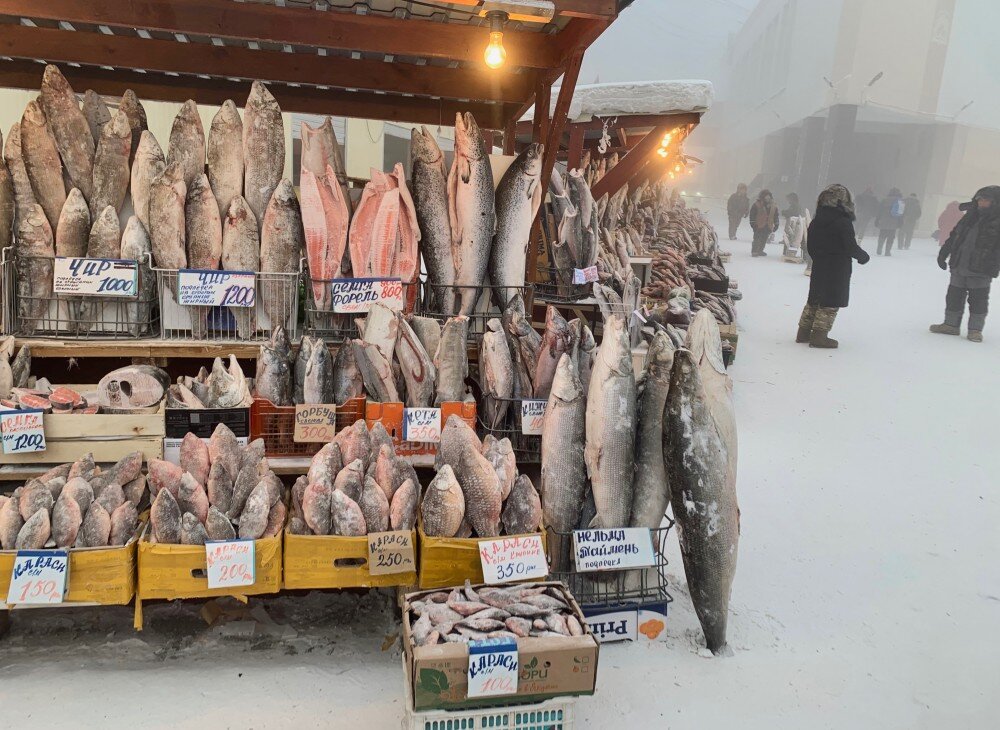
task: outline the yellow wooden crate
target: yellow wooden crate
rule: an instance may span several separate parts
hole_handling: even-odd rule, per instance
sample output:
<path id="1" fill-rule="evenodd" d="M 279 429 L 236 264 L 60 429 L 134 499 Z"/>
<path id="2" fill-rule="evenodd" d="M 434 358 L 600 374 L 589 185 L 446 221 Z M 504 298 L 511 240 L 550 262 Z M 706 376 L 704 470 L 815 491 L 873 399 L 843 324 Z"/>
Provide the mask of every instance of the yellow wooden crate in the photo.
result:
<path id="1" fill-rule="evenodd" d="M 284 568 L 283 585 L 287 589 L 360 588 L 407 586 L 416 584 L 417 576 L 415 571 L 394 574 L 370 575 L 368 563 L 368 538 L 320 535 L 296 535 L 285 531 L 283 556 Z M 411 540 L 414 547 L 414 558 L 419 561 L 419 550 L 415 531 L 411 531 Z"/>
<path id="2" fill-rule="evenodd" d="M 62 606 L 75 603 L 85 604 L 124 605 L 129 603 L 135 594 L 136 586 L 136 548 L 138 540 L 136 535 L 123 547 L 69 548 L 69 563 L 68 590 Z M 0 598 L 0 604 L 6 598 L 17 551 L 0 551 L 0 588 L 3 592 Z"/>
<path id="3" fill-rule="evenodd" d="M 249 595 L 276 593 L 280 591 L 282 580 L 282 536 L 276 536 L 255 540 L 255 584 L 248 586 L 209 589 L 206 571 L 207 565 L 205 546 L 150 543 L 147 530 L 140 540 L 138 546 L 138 590 L 136 594 L 135 619 L 135 628 L 142 630 L 142 600 L 165 600 L 210 597 L 231 596 L 242 599 Z"/>
<path id="4" fill-rule="evenodd" d="M 492 540 L 498 538 L 448 538 L 427 536 L 422 529 L 422 524 L 418 524 L 419 548 L 420 554 L 418 563 L 419 573 L 418 587 L 425 589 L 462 585 L 467 579 L 474 584 L 484 582 L 479 549 L 480 542 Z M 505 536 L 500 537 L 523 537 L 533 534 L 541 534 L 543 549 L 547 550 L 546 535 L 544 528 L 538 533 L 527 533 L 527 535 Z"/>

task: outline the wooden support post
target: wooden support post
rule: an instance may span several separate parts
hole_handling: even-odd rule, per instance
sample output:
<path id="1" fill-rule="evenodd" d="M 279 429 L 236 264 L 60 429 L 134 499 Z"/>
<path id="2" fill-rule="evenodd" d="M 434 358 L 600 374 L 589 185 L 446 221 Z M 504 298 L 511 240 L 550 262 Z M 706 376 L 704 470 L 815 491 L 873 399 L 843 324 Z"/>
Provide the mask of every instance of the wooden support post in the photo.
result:
<path id="1" fill-rule="evenodd" d="M 571 125 L 567 160 L 567 169 L 575 169 L 580 167 L 583 149 L 585 130 L 577 125 Z"/>
<path id="2" fill-rule="evenodd" d="M 543 74 L 539 74 L 536 81 L 534 111 L 534 116 L 532 124 L 532 142 L 546 142 L 548 134 L 550 104 L 551 94 L 551 81 Z"/>
<path id="3" fill-rule="evenodd" d="M 494 130 L 484 129 L 481 132 L 486 150 L 488 154 L 492 154 L 494 145 Z"/>
<path id="4" fill-rule="evenodd" d="M 656 155 L 656 149 L 664 135 L 671 129 L 673 125 L 663 123 L 648 134 L 630 151 L 624 157 L 620 158 L 618 164 L 594 185 L 591 192 L 596 200 L 606 193 L 611 197 L 624 185 L 636 175 L 650 160 L 650 155 Z"/>
<path id="5" fill-rule="evenodd" d="M 503 155 L 516 155 L 516 121 L 518 120 L 512 118 L 507 124 L 504 131 L 503 148 Z"/>

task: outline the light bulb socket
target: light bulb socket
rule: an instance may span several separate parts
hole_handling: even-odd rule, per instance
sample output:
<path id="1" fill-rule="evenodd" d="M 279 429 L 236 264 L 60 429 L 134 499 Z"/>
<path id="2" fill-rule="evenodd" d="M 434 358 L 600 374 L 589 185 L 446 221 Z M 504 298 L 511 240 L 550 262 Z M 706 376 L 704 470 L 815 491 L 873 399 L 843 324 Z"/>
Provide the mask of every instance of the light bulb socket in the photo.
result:
<path id="1" fill-rule="evenodd" d="M 495 10 L 491 10 L 486 13 L 486 17 L 490 24 L 491 33 L 502 32 L 504 27 L 509 19 L 509 14 L 503 11 Z"/>

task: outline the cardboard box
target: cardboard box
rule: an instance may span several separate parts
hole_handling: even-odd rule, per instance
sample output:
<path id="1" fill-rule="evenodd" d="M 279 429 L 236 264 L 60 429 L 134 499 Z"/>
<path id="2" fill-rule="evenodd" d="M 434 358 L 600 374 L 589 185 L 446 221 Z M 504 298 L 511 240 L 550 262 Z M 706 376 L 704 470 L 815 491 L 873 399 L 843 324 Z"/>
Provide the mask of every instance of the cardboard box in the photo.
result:
<path id="1" fill-rule="evenodd" d="M 665 629 L 668 610 L 668 600 L 659 601 L 633 602 L 615 605 L 586 605 L 582 607 L 588 626 L 600 643 L 611 643 L 621 641 L 663 641 L 666 637 Z"/>
<path id="2" fill-rule="evenodd" d="M 136 593 L 136 557 L 139 534 L 143 528 L 141 524 L 136 534 L 125 546 L 85 548 L 69 548 L 68 590 L 63 603 L 58 605 L 65 606 L 75 603 L 84 604 L 127 605 Z M 0 606 L 4 606 L 16 556 L 16 550 L 0 551 Z"/>
<path id="3" fill-rule="evenodd" d="M 532 637 L 517 639 L 519 668 L 518 690 L 516 694 L 496 697 L 469 699 L 466 695 L 469 660 L 468 647 L 465 643 L 438 644 L 433 646 L 415 647 L 412 637 L 410 603 L 430 591 L 407 594 L 403 609 L 403 639 L 405 670 L 413 691 L 413 710 L 469 708 L 531 702 L 560 696 L 593 695 L 596 683 L 599 643 L 589 631 L 583 636 L 554 638 Z M 535 584 L 555 587 L 561 591 L 582 625 L 586 626 L 582 612 L 573 597 L 561 582 Z"/>
<path id="4" fill-rule="evenodd" d="M 422 530 L 422 522 L 418 520 L 419 550 L 419 585 L 422 590 L 463 584 L 466 579 L 475 584 L 484 581 L 478 543 L 498 538 L 448 538 L 427 536 Z M 539 533 L 528 533 L 541 535 L 543 548 L 547 551 L 546 530 L 542 529 Z"/>
<path id="5" fill-rule="evenodd" d="M 283 562 L 283 584 L 286 589 L 360 588 L 407 586 L 416 585 L 417 575 L 416 571 L 379 575 L 372 575 L 369 570 L 367 537 L 349 537 L 321 535 L 294 535 L 285 530 L 284 537 Z M 414 547 L 415 559 L 420 560 L 416 530 L 411 532 L 411 542 Z"/>

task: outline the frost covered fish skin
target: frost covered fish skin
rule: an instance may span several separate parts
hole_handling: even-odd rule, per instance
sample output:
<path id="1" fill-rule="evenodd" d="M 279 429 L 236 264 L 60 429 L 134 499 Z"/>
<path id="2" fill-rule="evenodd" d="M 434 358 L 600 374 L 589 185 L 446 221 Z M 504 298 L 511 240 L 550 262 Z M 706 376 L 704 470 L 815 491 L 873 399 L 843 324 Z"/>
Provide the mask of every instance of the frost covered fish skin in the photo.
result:
<path id="1" fill-rule="evenodd" d="M 51 529 L 49 513 L 46 509 L 38 509 L 30 518 L 26 520 L 18 533 L 14 546 L 15 550 L 37 550 L 43 548 L 50 536 Z"/>
<path id="2" fill-rule="evenodd" d="M 353 349 L 354 360 L 363 378 L 366 391 L 372 399 L 378 402 L 394 402 L 399 400 L 398 392 L 395 385 L 390 362 L 385 357 L 376 345 L 355 339 L 350 342 Z"/>
<path id="3" fill-rule="evenodd" d="M 691 351 L 682 349 L 675 352 L 666 407 L 663 444 L 679 541 L 692 601 L 705 635 L 708 648 L 717 655 L 725 651 L 729 600 L 736 567 L 739 535 L 739 511 L 734 483 L 729 480 L 725 442 L 710 408 L 698 365 Z"/>
<path id="4" fill-rule="evenodd" d="M 355 349 L 346 343 L 338 349 L 334 364 L 334 401 L 338 404 L 343 404 L 349 399 L 361 396 L 364 391 L 364 383 L 362 375 L 355 359 Z"/>
<path id="5" fill-rule="evenodd" d="M 238 194 L 232 201 L 223 223 L 223 232 L 221 265 L 223 270 L 232 271 L 260 271 L 260 245 L 257 221 L 246 200 Z M 238 334 L 243 338 L 247 338 L 252 334 L 251 330 L 255 321 L 253 308 L 239 307 L 229 307 L 236 320 Z"/>
<path id="6" fill-rule="evenodd" d="M 438 408 L 442 402 L 463 401 L 465 393 L 465 380 L 468 376 L 468 358 L 466 344 L 468 334 L 469 320 L 468 316 L 456 316 L 448 319 L 443 327 L 440 341 L 434 357 L 434 364 L 437 374 L 437 385 L 434 405 Z"/>
<path id="7" fill-rule="evenodd" d="M 401 314 L 396 312 L 398 327 L 398 337 L 395 349 L 395 354 L 399 362 L 406 385 L 406 407 L 430 407 L 434 401 L 436 376 L 434 364 L 419 338 Z"/>
<path id="8" fill-rule="evenodd" d="M 490 462 L 476 449 L 467 444 L 460 453 L 455 473 L 464 494 L 466 509 L 466 518 L 479 537 L 497 537 L 499 533 L 502 504 L 501 488 L 497 474 Z"/>
<path id="9" fill-rule="evenodd" d="M 168 140 L 167 163 L 177 165 L 180 171 L 180 177 L 189 188 L 197 177 L 205 171 L 206 145 L 203 125 L 195 102 L 189 98 L 181 107 L 173 121 Z"/>
<path id="10" fill-rule="evenodd" d="M 20 134 L 20 152 L 35 199 L 43 210 L 53 232 L 56 230 L 59 215 L 65 202 L 66 193 L 62 172 L 62 166 L 56 146 L 40 103 L 33 100 L 28 103 L 22 116 L 19 128 Z"/>
<path id="11" fill-rule="evenodd" d="M 506 534 L 515 535 L 535 532 L 540 529 L 542 514 L 540 498 L 529 477 L 522 474 L 517 477 L 503 508 L 501 518 Z"/>
<path id="12" fill-rule="evenodd" d="M 111 121 L 111 112 L 101 96 L 91 89 L 87 89 L 83 94 L 82 111 L 91 134 L 93 146 L 96 150 L 96 144 L 100 138 L 101 130 L 105 124 Z"/>
<path id="13" fill-rule="evenodd" d="M 21 324 L 33 332 L 48 309 L 48 299 L 52 291 L 52 286 L 54 247 L 52 230 L 41 206 L 35 203 L 31 208 L 20 212 L 14 246 L 15 254 L 15 263 L 18 279 L 18 305 L 20 316 L 26 320 Z"/>
<path id="14" fill-rule="evenodd" d="M 87 256 L 91 258 L 120 258 L 120 237 L 119 222 L 117 213 L 111 205 L 106 205 L 97 215 L 90 230 L 87 242 Z"/>
<path id="15" fill-rule="evenodd" d="M 0 548 L 6 550 L 10 550 L 14 549 L 18 535 L 24 523 L 23 517 L 21 516 L 19 508 L 19 496 L 14 496 L 5 502 L 0 509 Z"/>
<path id="16" fill-rule="evenodd" d="M 107 545 L 114 546 L 120 546 L 125 545 L 134 533 L 138 524 L 138 515 L 136 507 L 131 502 L 126 501 L 113 511 L 110 516 L 110 531 Z"/>
<path id="17" fill-rule="evenodd" d="M 547 307 L 545 332 L 542 337 L 533 378 L 534 398 L 547 399 L 549 394 L 556 367 L 563 353 L 570 352 L 572 345 L 572 333 L 568 323 L 553 305 Z"/>
<path id="18" fill-rule="evenodd" d="M 281 178 L 285 159 L 285 139 L 280 107 L 265 85 L 259 81 L 254 81 L 244 110 L 243 131 L 244 195 L 259 224 L 259 228 L 263 226 L 265 212 Z"/>
<path id="19" fill-rule="evenodd" d="M 300 209 L 293 187 L 287 179 L 281 179 L 270 198 L 263 221 L 260 246 L 260 268 L 261 272 L 291 274 L 298 271 L 299 257 L 304 245 L 304 236 Z M 269 277 L 262 283 L 261 303 L 272 327 L 279 325 L 288 326 L 297 292 L 297 281 L 289 277 Z"/>
<path id="20" fill-rule="evenodd" d="M 515 372 L 509 344 L 500 320 L 495 318 L 487 321 L 487 330 L 484 334 L 480 343 L 479 358 L 484 399 L 484 416 L 486 424 L 491 428 L 497 428 L 501 423 L 508 409 L 509 401 L 513 395 Z"/>
<path id="21" fill-rule="evenodd" d="M 643 392 L 638 405 L 638 422 L 635 457 L 635 476 L 631 527 L 659 528 L 669 503 L 670 493 L 663 449 L 663 418 L 669 388 L 674 348 L 666 332 L 656 332 L 649 346 Z"/>
<path id="22" fill-rule="evenodd" d="M 126 303 L 130 330 L 133 336 L 138 336 L 148 329 L 150 318 L 150 308 L 155 296 L 156 283 L 149 262 L 152 251 L 149 235 L 137 216 L 130 216 L 122 235 L 120 256 L 124 259 L 139 261 L 138 299 Z"/>
<path id="23" fill-rule="evenodd" d="M 455 136 L 455 156 L 448 178 L 449 215 L 453 258 L 456 270 L 456 285 L 466 287 L 460 290 L 458 313 L 464 315 L 473 314 L 487 271 L 491 247 L 496 228 L 495 201 L 491 167 L 480 129 L 471 113 L 456 113 Z"/>
<path id="24" fill-rule="evenodd" d="M 11 245 L 14 228 L 14 224 L 16 213 L 16 194 L 13 179 L 5 162 L 0 159 L 0 246 L 5 247 Z M 0 139 L 0 147 L 2 147 L 2 139 Z"/>
<path id="25" fill-rule="evenodd" d="M 111 122 L 104 126 L 96 150 L 93 169 L 93 193 L 89 200 L 91 216 L 95 217 L 109 205 L 113 207 L 116 214 L 121 211 L 130 182 L 130 172 L 129 159 L 131 147 L 131 132 L 127 118 L 123 111 L 118 110 L 112 118 Z"/>
<path id="26" fill-rule="evenodd" d="M 40 102 L 52 132 L 60 156 L 72 185 L 83 193 L 85 198 L 89 199 L 93 189 L 95 142 L 85 117 L 80 108 L 72 88 L 57 66 L 49 64 L 45 67 L 41 85 Z"/>
<path id="27" fill-rule="evenodd" d="M 15 231 L 17 219 L 23 214 L 19 211 L 27 211 L 37 202 L 32 187 L 27 171 L 21 149 L 21 142 L 20 123 L 16 122 L 11 126 L 3 148 L 4 161 L 10 174 L 14 190 L 16 207 L 15 212 Z"/>
<path id="28" fill-rule="evenodd" d="M 61 548 L 71 547 L 75 544 L 79 530 L 83 520 L 83 514 L 78 503 L 71 496 L 61 496 L 54 504 L 51 520 L 51 535 L 56 543 L 56 547 Z"/>
<path id="29" fill-rule="evenodd" d="M 517 468 L 516 459 L 510 439 L 505 437 L 499 440 L 488 433 L 483 439 L 482 448 L 482 453 L 494 468 L 497 474 L 501 488 L 501 498 L 507 500 L 517 476 Z"/>
<path id="30" fill-rule="evenodd" d="M 132 147 L 130 161 L 134 160 L 141 133 L 147 129 L 147 119 L 145 110 L 135 93 L 131 89 L 127 89 L 123 94 L 121 101 L 119 105 L 119 110 L 124 112 L 128 120 L 131 131 Z"/>
<path id="31" fill-rule="evenodd" d="M 210 457 L 207 444 L 200 438 L 194 434 L 189 432 L 184 437 L 181 443 L 179 457 L 181 468 L 192 476 L 195 482 L 202 485 L 207 484 L 210 476 Z"/>
<path id="32" fill-rule="evenodd" d="M 334 403 L 334 373 L 333 358 L 325 342 L 319 338 L 312 347 L 309 358 L 306 364 L 303 383 L 303 403 L 310 404 L 327 404 Z"/>
<path id="33" fill-rule="evenodd" d="M 194 269 L 215 270 L 219 268 L 222 254 L 222 224 L 219 216 L 217 200 L 213 194 L 206 175 L 198 174 L 188 187 L 185 203 L 185 232 L 188 266 Z M 188 310 L 192 325 L 192 333 L 195 338 L 204 338 L 207 334 L 207 318 L 211 307 L 203 306 L 191 306 Z"/>
<path id="34" fill-rule="evenodd" d="M 450 315 L 455 312 L 455 290 L 450 288 L 455 284 L 456 271 L 452 250 L 451 227 L 449 218 L 448 179 L 444 161 L 444 156 L 431 132 L 425 126 L 419 129 L 415 127 L 411 130 L 411 184 L 417 220 L 421 234 L 420 247 L 427 269 L 428 278 L 435 300 L 436 311 Z"/>
<path id="35" fill-rule="evenodd" d="M 242 194 L 244 178 L 243 137 L 243 124 L 238 110 L 233 100 L 226 100 L 215 115 L 210 126 L 207 145 L 207 174 L 210 185 L 217 202 L 220 218 L 225 217 L 233 199 Z"/>
<path id="36" fill-rule="evenodd" d="M 150 512 L 150 521 L 155 539 L 157 543 L 176 544 L 180 542 L 181 520 L 182 515 L 178 504 L 173 495 L 168 489 L 161 489 L 154 500 Z"/>
<path id="37" fill-rule="evenodd" d="M 79 189 L 73 187 L 68 196 L 61 212 L 55 235 L 55 256 L 74 257 L 83 257 L 87 255 L 87 243 L 91 226 L 89 209 L 85 198 Z"/>
<path id="38" fill-rule="evenodd" d="M 313 347 L 316 345 L 318 339 L 308 335 L 303 335 L 296 356 L 294 364 L 294 384 L 293 399 L 296 404 L 300 404 L 304 403 L 304 396 L 303 394 L 306 371 Z M 339 347 L 338 351 L 344 349 Z"/>
<path id="39" fill-rule="evenodd" d="M 605 321 L 603 339 L 593 368 L 586 409 L 586 436 L 585 459 L 597 509 L 593 527 L 601 529 L 619 528 L 628 525 L 632 508 L 635 436 L 636 426 L 636 389 L 626 322 L 619 317 L 613 316 Z"/>
<path id="40" fill-rule="evenodd" d="M 290 347 L 284 328 L 279 326 L 272 330 L 269 341 L 261 345 L 256 363 L 255 386 L 257 396 L 268 400 L 275 405 L 288 406 L 293 404 L 293 378 L 292 369 L 289 359 Z"/>
<path id="41" fill-rule="evenodd" d="M 364 515 L 356 501 L 340 490 L 334 490 L 331 496 L 332 534 L 348 537 L 359 537 L 367 534 L 367 527 Z"/>
<path id="42" fill-rule="evenodd" d="M 401 530 L 408 531 L 414 529 L 420 496 L 420 487 L 416 479 L 406 479 L 394 492 L 390 507 L 390 526 L 392 530 Z"/>
<path id="43" fill-rule="evenodd" d="M 156 139 L 150 131 L 144 130 L 137 145 L 130 173 L 130 190 L 135 214 L 148 232 L 150 227 L 149 221 L 151 189 L 153 182 L 163 171 L 166 166 L 165 157 Z"/>
<path id="44" fill-rule="evenodd" d="M 389 513 L 390 505 L 383 490 L 372 477 L 366 477 L 362 489 L 358 504 L 362 512 L 368 532 L 385 532 L 389 526 Z"/>
<path id="45" fill-rule="evenodd" d="M 187 188 L 181 176 L 181 170 L 174 162 L 166 166 L 163 171 L 152 183 L 150 190 L 149 233 L 154 262 L 159 267 L 167 269 L 178 269 L 185 268 L 187 264 L 185 240 L 185 205 Z"/>
<path id="46" fill-rule="evenodd" d="M 543 196 L 540 178 L 544 145 L 532 142 L 517 157 L 501 178 L 496 191 L 496 231 L 490 255 L 489 272 L 492 285 L 496 287 L 511 287 L 494 290 L 497 306 L 502 307 L 525 285 L 525 267 L 531 227 L 541 203 Z"/>

